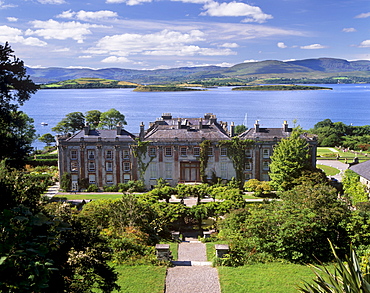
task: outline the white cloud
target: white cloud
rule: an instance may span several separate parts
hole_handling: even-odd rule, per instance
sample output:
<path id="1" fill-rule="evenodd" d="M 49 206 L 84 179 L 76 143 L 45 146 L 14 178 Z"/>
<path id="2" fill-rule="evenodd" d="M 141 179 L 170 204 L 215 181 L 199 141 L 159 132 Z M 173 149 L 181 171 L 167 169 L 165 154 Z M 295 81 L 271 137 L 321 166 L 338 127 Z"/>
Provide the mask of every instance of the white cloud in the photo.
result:
<path id="1" fill-rule="evenodd" d="M 7 20 L 10 22 L 17 22 L 18 20 L 18 18 L 14 17 L 7 17 Z"/>
<path id="2" fill-rule="evenodd" d="M 3 3 L 5 2 L 0 0 L 0 9 L 4 9 L 18 7 L 18 5 L 12 4 L 5 4 Z"/>
<path id="3" fill-rule="evenodd" d="M 244 19 L 243 22 L 252 22 L 263 23 L 267 21 L 266 20 L 274 18 L 272 16 L 264 13 L 262 11 L 259 7 L 250 5 L 243 3 L 232 1 L 234 2 L 226 3 L 227 2 L 219 3 L 214 1 L 210 1 L 204 5 L 202 9 L 207 10 L 199 15 L 219 16 L 217 17 L 228 16 L 236 16 L 234 17 L 243 16 L 248 17 Z"/>
<path id="4" fill-rule="evenodd" d="M 277 47 L 282 48 L 282 49 L 287 48 L 287 47 L 284 42 L 278 42 L 277 45 Z"/>
<path id="5" fill-rule="evenodd" d="M 259 62 L 259 60 L 255 60 L 251 59 L 249 60 L 244 60 L 243 63 L 250 63 Z"/>
<path id="6" fill-rule="evenodd" d="M 361 42 L 359 46 L 360 47 L 362 48 L 366 48 L 370 47 L 370 40 L 366 40 L 362 42 Z"/>
<path id="7" fill-rule="evenodd" d="M 304 49 L 323 49 L 328 47 L 320 44 L 312 44 L 310 45 L 302 46 L 299 48 Z"/>
<path id="8" fill-rule="evenodd" d="M 357 18 L 365 18 L 370 17 L 370 12 L 366 13 L 362 13 L 354 17 Z"/>
<path id="9" fill-rule="evenodd" d="M 94 56 L 88 55 L 84 55 L 82 56 L 78 56 L 79 59 L 89 59 L 93 57 Z"/>
<path id="10" fill-rule="evenodd" d="M 356 32 L 356 29 L 354 28 L 343 28 L 342 31 L 345 32 L 349 33 L 352 32 Z"/>
<path id="11" fill-rule="evenodd" d="M 236 43 L 225 43 L 221 45 L 220 46 L 220 47 L 229 48 L 236 48 L 240 46 Z"/>
<path id="12" fill-rule="evenodd" d="M 70 50 L 70 48 L 62 48 L 58 49 L 54 49 L 53 52 L 69 52 Z"/>
<path id="13" fill-rule="evenodd" d="M 125 4 L 130 6 L 137 5 L 147 2 L 152 2 L 152 0 L 106 0 L 106 3 L 125 3 Z"/>
<path id="14" fill-rule="evenodd" d="M 124 57 L 111 56 L 106 58 L 100 61 L 103 63 L 128 63 L 131 61 L 125 57 Z"/>
<path id="15" fill-rule="evenodd" d="M 92 34 L 90 28 L 101 28 L 106 26 L 91 24 L 83 24 L 79 22 L 71 21 L 73 22 L 58 22 L 51 19 L 47 21 L 42 21 L 36 20 L 30 22 L 36 30 L 27 29 L 26 35 L 36 35 L 42 37 L 46 39 L 52 39 L 65 40 L 69 38 L 75 40 L 79 43 L 83 43 L 83 42 L 87 35 Z"/>
<path id="16" fill-rule="evenodd" d="M 40 47 L 48 45 L 46 44 L 48 43 L 42 41 L 37 38 L 31 37 L 25 38 L 21 30 L 7 26 L 0 26 L 0 43 L 10 42 L 11 43 L 18 43 L 23 44 L 29 46 L 36 46 Z"/>
<path id="17" fill-rule="evenodd" d="M 121 57 L 138 54 L 156 56 L 189 56 L 200 55 L 205 56 L 228 55 L 235 55 L 236 53 L 229 49 L 205 48 L 195 44 L 197 42 L 201 42 L 205 40 L 205 34 L 198 30 L 192 30 L 187 33 L 178 32 L 178 31 L 163 30 L 159 32 L 151 34 L 127 34 L 107 36 L 98 41 L 97 46 L 86 51 L 86 53 L 93 54 L 106 54 L 113 55 L 106 60 L 113 60 L 112 56 Z"/>
<path id="18" fill-rule="evenodd" d="M 68 18 L 70 19 L 75 18 L 79 20 L 85 21 L 94 20 L 98 20 L 111 18 L 115 18 L 119 15 L 115 12 L 107 10 L 95 11 L 96 12 L 91 11 L 87 11 L 81 10 L 77 12 L 76 12 L 70 10 L 66 11 L 65 11 L 55 17 L 60 18 Z"/>
<path id="19" fill-rule="evenodd" d="M 67 3 L 63 0 L 38 0 L 39 3 L 44 4 L 58 4 L 56 5 Z"/>

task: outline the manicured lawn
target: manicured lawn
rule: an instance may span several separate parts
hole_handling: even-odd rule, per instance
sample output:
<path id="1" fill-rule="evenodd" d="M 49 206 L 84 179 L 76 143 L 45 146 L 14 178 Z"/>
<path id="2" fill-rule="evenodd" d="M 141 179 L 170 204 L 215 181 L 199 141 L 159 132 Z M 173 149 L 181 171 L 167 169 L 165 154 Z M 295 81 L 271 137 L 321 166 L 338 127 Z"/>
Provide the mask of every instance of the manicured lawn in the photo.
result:
<path id="1" fill-rule="evenodd" d="M 84 200 L 82 199 L 89 200 L 108 199 L 117 199 L 122 198 L 123 194 L 121 193 L 110 194 L 108 193 L 95 193 L 97 194 L 91 193 L 79 193 L 75 194 L 73 193 L 67 194 L 69 193 L 64 193 L 62 194 L 58 194 L 53 197 L 53 199 L 55 199 L 59 198 L 65 200 Z"/>
<path id="2" fill-rule="evenodd" d="M 270 263 L 268 264 L 260 264 L 238 267 L 234 268 L 230 267 L 218 267 L 219 276 L 222 293 L 273 293 L 284 293 L 297 292 L 297 286 L 303 284 L 302 280 L 306 281 L 310 281 L 315 277 L 313 271 L 308 267 L 303 265 L 274 263 Z"/>
<path id="3" fill-rule="evenodd" d="M 339 169 L 332 167 L 324 165 L 317 164 L 317 168 L 322 169 L 325 173 L 328 176 L 332 176 L 337 174 L 341 171 Z"/>
<path id="4" fill-rule="evenodd" d="M 158 266 L 147 266 L 143 265 L 137 266 L 126 266 L 122 265 L 116 267 L 116 271 L 119 273 L 119 278 L 118 283 L 121 287 L 121 291 L 118 292 L 133 293 L 145 292 L 156 293 L 164 293 L 164 288 L 166 273 L 166 267 Z"/>
<path id="5" fill-rule="evenodd" d="M 361 152 L 359 151 L 354 153 L 350 152 L 344 152 L 340 150 L 334 148 L 326 147 L 318 147 L 317 152 L 317 159 L 319 160 L 332 159 L 336 159 L 336 157 L 339 153 L 340 157 L 339 159 L 342 163 L 346 158 L 349 164 L 350 163 L 351 163 L 353 159 L 357 156 L 360 162 L 366 161 L 370 159 L 370 154 L 366 152 Z M 334 150 L 338 151 L 336 152 L 332 151 Z M 364 155 L 367 154 L 367 156 Z"/>

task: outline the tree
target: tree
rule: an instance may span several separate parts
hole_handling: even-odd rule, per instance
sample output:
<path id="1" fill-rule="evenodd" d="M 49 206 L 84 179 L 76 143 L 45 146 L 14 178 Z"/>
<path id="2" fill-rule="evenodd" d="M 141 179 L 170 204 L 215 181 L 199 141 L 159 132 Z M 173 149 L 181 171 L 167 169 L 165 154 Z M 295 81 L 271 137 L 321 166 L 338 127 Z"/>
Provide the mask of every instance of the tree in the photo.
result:
<path id="1" fill-rule="evenodd" d="M 22 166 L 27 155 L 31 148 L 31 143 L 34 138 L 34 133 L 32 125 L 33 120 L 24 113 L 18 111 L 18 107 L 26 101 L 30 99 L 31 95 L 37 91 L 38 86 L 34 84 L 28 75 L 26 75 L 26 69 L 23 62 L 14 56 L 13 51 L 7 42 L 4 46 L 0 45 L 0 161 L 8 157 L 15 166 Z"/>
<path id="2" fill-rule="evenodd" d="M 360 176 L 353 171 L 349 169 L 347 169 L 344 174 L 343 183 L 343 187 L 345 196 L 348 198 L 352 205 L 356 206 L 355 205 L 360 202 L 367 202 L 368 200 L 368 195 L 366 191 L 366 186 L 362 183 L 360 181 Z"/>
<path id="3" fill-rule="evenodd" d="M 292 188 L 294 179 L 300 177 L 303 171 L 310 169 L 309 160 L 308 145 L 306 140 L 300 137 L 300 134 L 298 130 L 294 130 L 289 138 L 282 139 L 276 146 L 271 157 L 270 171 L 269 175 L 271 179 L 273 187 L 279 190 L 288 190 Z"/>
<path id="4" fill-rule="evenodd" d="M 247 130 L 247 127 L 246 126 L 242 124 L 243 125 L 237 125 L 235 126 L 234 135 L 236 136 L 241 134 Z"/>
<path id="5" fill-rule="evenodd" d="M 38 140 L 46 144 L 46 146 L 50 146 L 54 141 L 55 143 L 55 139 L 53 135 L 49 133 L 47 133 L 38 138 Z"/>
<path id="6" fill-rule="evenodd" d="M 97 128 L 100 122 L 102 112 L 98 110 L 90 110 L 85 113 L 85 119 L 87 124 L 88 122 L 92 129 L 93 128 Z"/>
<path id="7" fill-rule="evenodd" d="M 98 127 L 102 129 L 111 129 L 115 128 L 118 124 L 125 125 L 127 125 L 127 122 L 125 120 L 125 115 L 122 114 L 117 110 L 113 108 L 105 112 L 101 113 L 100 120 Z"/>
<path id="8" fill-rule="evenodd" d="M 52 128 L 52 131 L 54 131 L 58 133 L 66 134 L 72 132 L 73 135 L 76 131 L 83 129 L 82 128 L 84 127 L 85 123 L 85 118 L 82 112 L 73 112 L 68 114 L 67 113 L 66 117 L 61 120 L 56 126 Z"/>

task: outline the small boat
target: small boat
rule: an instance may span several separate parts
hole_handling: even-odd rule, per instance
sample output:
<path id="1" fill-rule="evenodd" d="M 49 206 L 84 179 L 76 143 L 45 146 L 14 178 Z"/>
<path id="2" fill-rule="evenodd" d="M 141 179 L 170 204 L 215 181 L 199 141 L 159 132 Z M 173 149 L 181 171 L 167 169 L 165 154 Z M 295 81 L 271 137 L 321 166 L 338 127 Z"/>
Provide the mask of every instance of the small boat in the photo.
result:
<path id="1" fill-rule="evenodd" d="M 43 126 L 47 126 L 49 124 L 45 122 L 41 122 L 42 127 Z"/>

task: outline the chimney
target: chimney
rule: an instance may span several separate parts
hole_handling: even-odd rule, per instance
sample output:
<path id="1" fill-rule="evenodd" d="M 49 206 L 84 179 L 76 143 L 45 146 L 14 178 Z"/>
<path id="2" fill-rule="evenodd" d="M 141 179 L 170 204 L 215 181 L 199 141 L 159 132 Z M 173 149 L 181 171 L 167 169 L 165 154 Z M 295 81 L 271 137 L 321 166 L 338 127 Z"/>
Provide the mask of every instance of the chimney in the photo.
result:
<path id="1" fill-rule="evenodd" d="M 235 127 L 234 122 L 231 122 L 230 129 L 230 133 L 229 131 L 230 137 L 234 137 L 235 133 Z"/>
<path id="2" fill-rule="evenodd" d="M 144 137 L 144 124 L 142 121 L 140 125 L 140 129 L 139 138 L 142 140 Z"/>
<path id="3" fill-rule="evenodd" d="M 121 135 L 121 132 L 122 128 L 121 123 L 118 123 L 116 127 L 116 133 L 117 135 Z"/>
<path id="4" fill-rule="evenodd" d="M 84 135 L 89 135 L 90 129 L 90 127 L 88 123 L 86 123 L 83 129 L 84 131 Z"/>
<path id="5" fill-rule="evenodd" d="M 286 120 L 285 120 L 283 124 L 283 131 L 285 132 L 289 132 L 288 124 Z"/>
<path id="6" fill-rule="evenodd" d="M 256 134 L 257 133 L 259 132 L 259 126 L 260 128 L 259 121 L 260 120 L 256 120 L 256 121 L 254 125 Z"/>
<path id="7" fill-rule="evenodd" d="M 181 129 L 181 118 L 178 118 L 177 123 L 177 128 L 180 129 Z"/>
<path id="8" fill-rule="evenodd" d="M 203 124 L 203 120 L 204 119 L 200 118 L 199 123 L 199 129 L 202 129 Z"/>

